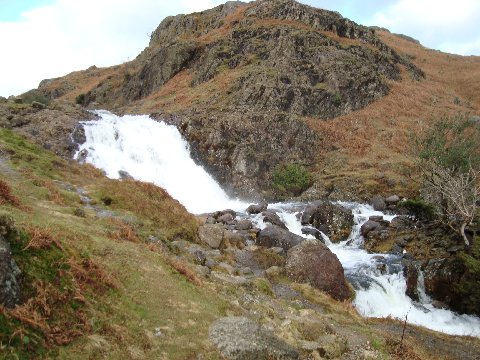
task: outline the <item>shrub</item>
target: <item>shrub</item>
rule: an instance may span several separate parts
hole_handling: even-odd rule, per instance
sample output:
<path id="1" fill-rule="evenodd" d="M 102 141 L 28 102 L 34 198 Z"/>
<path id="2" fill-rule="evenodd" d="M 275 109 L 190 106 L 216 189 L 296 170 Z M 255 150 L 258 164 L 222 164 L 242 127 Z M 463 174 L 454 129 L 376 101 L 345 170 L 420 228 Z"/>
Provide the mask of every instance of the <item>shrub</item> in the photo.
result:
<path id="1" fill-rule="evenodd" d="M 434 219 L 436 214 L 434 206 L 422 200 L 413 200 L 409 199 L 399 203 L 398 206 L 403 208 L 407 210 L 409 214 L 414 216 L 417 219 L 423 221 L 430 221 Z"/>
<path id="2" fill-rule="evenodd" d="M 85 104 L 86 96 L 83 92 L 82 94 L 79 94 L 76 98 L 76 104 L 83 105 Z"/>
<path id="3" fill-rule="evenodd" d="M 312 185 L 312 178 L 309 172 L 301 165 L 292 163 L 290 164 L 282 165 L 276 168 L 273 172 L 271 185 L 273 189 L 282 195 L 287 195 L 298 196 L 309 187 Z"/>

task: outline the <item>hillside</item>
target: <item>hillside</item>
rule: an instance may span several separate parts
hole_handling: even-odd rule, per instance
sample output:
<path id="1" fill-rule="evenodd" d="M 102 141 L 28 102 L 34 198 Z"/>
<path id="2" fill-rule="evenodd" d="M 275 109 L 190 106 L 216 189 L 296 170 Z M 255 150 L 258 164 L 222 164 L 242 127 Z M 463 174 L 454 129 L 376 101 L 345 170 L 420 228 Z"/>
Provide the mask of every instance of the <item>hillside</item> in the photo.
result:
<path id="1" fill-rule="evenodd" d="M 449 336 L 410 325 L 405 330 L 402 322 L 389 319 L 381 320 L 362 318 L 349 301 L 339 302 L 311 285 L 292 282 L 280 269 L 285 263 L 284 256 L 261 246 L 245 246 L 235 233 L 227 231 L 219 249 L 211 241 L 209 246 L 199 238 L 199 226 L 205 226 L 206 217 L 193 217 L 163 190 L 152 185 L 131 180 L 118 181 L 106 179 L 100 171 L 90 166 L 66 161 L 9 130 L 0 129 L 0 264 L 2 285 L 7 275 L 10 279 L 7 287 L 0 287 L 0 297 L 5 306 L 0 306 L 0 359 L 58 358 L 63 359 L 219 359 L 233 351 L 253 359 L 282 354 L 288 359 L 332 358 L 353 359 L 476 359 L 480 351 L 480 341 L 476 338 Z"/>
<path id="2" fill-rule="evenodd" d="M 336 13 L 313 8 L 289 1 L 260 1 L 248 4 L 232 2 L 201 13 L 166 18 L 153 33 L 149 46 L 133 61 L 110 68 L 101 69 L 94 67 L 59 78 L 43 81 L 35 93 L 57 103 L 78 101 L 89 108 L 105 108 L 122 113 L 150 113 L 176 124 L 190 143 L 195 156 L 220 182 L 234 193 L 249 197 L 272 196 L 270 181 L 273 171 L 282 164 L 303 163 L 314 175 L 315 185 L 303 196 L 313 198 L 330 194 L 331 198 L 366 198 L 375 193 L 408 193 L 415 189 L 401 176 L 401 168 L 408 164 L 407 135 L 440 114 L 462 112 L 477 114 L 479 105 L 477 72 L 480 60 L 476 57 L 459 57 L 426 49 L 401 37 L 355 24 Z"/>
<path id="3" fill-rule="evenodd" d="M 386 206 L 387 195 L 417 196 L 409 139 L 439 117 L 461 114 L 469 118 L 480 115 L 480 57 L 464 57 L 427 49 L 413 39 L 383 29 L 363 27 L 333 12 L 306 6 L 291 0 L 260 0 L 249 3 L 233 1 L 204 12 L 165 18 L 152 34 L 148 47 L 132 61 L 108 68 L 93 67 L 44 82 L 18 99 L 0 102 L 0 359 L 58 358 L 63 359 L 325 359 L 479 359 L 478 319 L 467 315 L 479 315 L 480 227 L 478 221 L 467 228 L 473 245 L 467 250 L 453 231 L 404 215 L 391 223 L 377 213 L 366 212 L 364 227 L 354 221 L 357 209 L 330 200 L 370 201 L 374 195 L 384 203 L 385 216 L 401 210 L 398 198 Z M 192 157 L 219 181 L 229 194 L 248 200 L 306 200 L 292 205 L 287 215 L 301 227 L 296 235 L 279 209 L 260 202 L 247 218 L 244 211 L 225 210 L 194 216 L 165 190 L 150 183 L 135 181 L 126 170 L 118 181 L 106 178 L 106 173 L 72 158 L 82 144 L 86 145 L 83 160 L 91 151 L 82 121 L 102 119 L 90 109 L 107 109 L 116 114 L 146 114 L 176 126 L 189 144 Z M 395 303 L 401 319 L 364 317 L 356 301 L 377 286 L 386 293 L 392 283 L 381 284 L 388 274 L 406 281 L 399 293 L 410 309 Z M 365 238 L 364 248 L 365 266 L 348 268 L 325 244 L 321 231 L 335 243 L 348 239 L 355 230 Z M 281 173 L 287 168 L 304 182 L 290 192 L 282 188 Z M 410 323 L 427 313 L 443 334 Z M 433 298 L 427 305 L 419 300 L 423 280 L 423 291 Z M 199 178 L 187 173 L 196 182 L 188 196 L 195 197 Z M 126 140 L 118 125 L 111 138 Z M 362 273 L 368 268 L 375 273 L 372 279 Z M 156 149 L 147 146 L 143 153 L 155 153 Z M 417 323 L 427 327 L 429 317 Z M 445 307 L 465 314 L 456 316 Z"/>

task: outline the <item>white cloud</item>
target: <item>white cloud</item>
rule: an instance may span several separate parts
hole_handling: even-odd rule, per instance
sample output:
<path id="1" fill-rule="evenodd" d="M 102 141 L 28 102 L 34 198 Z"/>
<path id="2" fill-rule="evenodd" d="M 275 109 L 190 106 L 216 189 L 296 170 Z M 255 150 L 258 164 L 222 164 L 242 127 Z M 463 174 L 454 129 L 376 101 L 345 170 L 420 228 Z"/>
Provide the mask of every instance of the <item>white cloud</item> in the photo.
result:
<path id="1" fill-rule="evenodd" d="M 448 52 L 452 52 L 467 55 L 473 54 L 480 55 L 480 33 L 477 29 L 480 16 L 480 0 L 458 0 L 454 1 L 446 0 L 400 0 L 374 14 L 368 21 L 368 25 L 376 25 L 385 27 L 394 32 L 403 33 L 414 37 L 421 41 L 425 46 Z"/>
<path id="2" fill-rule="evenodd" d="M 0 95 L 6 96 L 20 93 L 37 86 L 42 79 L 61 76 L 72 71 L 86 68 L 92 65 L 103 66 L 118 64 L 133 58 L 148 44 L 150 34 L 166 16 L 192 12 L 211 8 L 224 2 L 220 0 L 202 0 L 194 1 L 180 0 L 176 2 L 153 0 L 57 0 L 54 4 L 37 8 L 22 14 L 22 19 L 17 22 L 0 22 L 0 37 L 2 41 L 2 55 L 0 59 Z"/>

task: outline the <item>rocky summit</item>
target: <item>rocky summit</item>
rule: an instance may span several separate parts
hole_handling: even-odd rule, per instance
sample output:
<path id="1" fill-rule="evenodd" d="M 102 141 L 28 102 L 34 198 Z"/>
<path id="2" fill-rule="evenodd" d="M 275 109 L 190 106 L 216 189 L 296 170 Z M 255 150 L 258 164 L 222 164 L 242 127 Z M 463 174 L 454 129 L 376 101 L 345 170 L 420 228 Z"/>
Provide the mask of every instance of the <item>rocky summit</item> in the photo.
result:
<path id="1" fill-rule="evenodd" d="M 413 38 L 376 27 L 361 26 L 335 12 L 314 8 L 292 0 L 261 0 L 249 2 L 231 1 L 206 11 L 164 18 L 151 34 L 149 44 L 134 60 L 107 68 L 91 67 L 62 77 L 43 80 L 36 89 L 0 101 L 0 359 L 55 358 L 82 359 L 479 359 L 480 349 L 480 223 L 478 215 L 478 189 L 480 90 L 480 57 L 464 57 L 427 49 Z M 447 148 L 443 161 L 451 161 L 449 146 L 457 143 L 454 135 L 464 131 L 459 147 L 472 153 L 454 164 L 449 175 L 466 165 L 468 175 L 452 185 L 460 186 L 470 204 L 461 209 L 471 217 L 453 223 L 459 212 L 445 212 L 449 199 L 427 196 L 418 161 Z M 451 132 L 430 139 L 428 152 L 415 151 L 415 140 L 439 120 L 460 115 L 462 121 L 449 129 L 447 120 L 439 124 Z M 123 115 L 143 126 L 131 128 Z"/>

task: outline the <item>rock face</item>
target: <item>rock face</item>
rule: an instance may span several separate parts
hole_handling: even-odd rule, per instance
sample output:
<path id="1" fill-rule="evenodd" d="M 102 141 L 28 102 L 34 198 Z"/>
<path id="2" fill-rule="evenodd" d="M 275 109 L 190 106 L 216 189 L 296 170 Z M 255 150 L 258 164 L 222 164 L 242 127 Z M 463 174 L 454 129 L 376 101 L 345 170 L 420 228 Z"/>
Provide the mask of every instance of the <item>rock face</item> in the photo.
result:
<path id="1" fill-rule="evenodd" d="M 297 282 L 307 282 L 319 289 L 326 292 L 336 299 L 342 301 L 351 297 L 351 293 L 344 276 L 344 270 L 336 255 L 331 252 L 325 245 L 318 243 L 313 243 L 308 241 L 290 249 L 287 254 L 287 261 L 285 269 L 287 275 L 293 280 Z"/>
<path id="2" fill-rule="evenodd" d="M 301 221 L 303 225 L 312 225 L 319 230 L 323 232 L 329 237 L 332 242 L 339 242 L 347 239 L 354 224 L 352 212 L 338 205 L 331 204 L 326 202 L 317 202 L 307 206 L 302 215 Z"/>
<path id="3" fill-rule="evenodd" d="M 234 194 L 258 198 L 268 194 L 272 172 L 280 165 L 302 162 L 307 168 L 314 163 L 320 142 L 319 135 L 302 121 L 308 117 L 322 121 L 360 109 L 389 93 L 389 81 L 401 80 L 400 64 L 405 66 L 414 78 L 421 78 L 424 74 L 405 57 L 399 55 L 380 40 L 371 29 L 354 23 L 335 12 L 321 10 L 289 0 L 265 0 L 250 3 L 230 2 L 199 14 L 181 15 L 164 19 L 152 34 L 149 46 L 131 63 L 108 76 L 102 76 L 102 70 L 96 68 L 85 70 L 85 76 L 102 79 L 86 91 L 84 104 L 129 112 L 136 108 L 177 126 L 190 144 L 195 160 L 203 165 L 224 185 L 228 184 Z M 65 95 L 75 90 L 78 84 L 65 78 L 43 81 L 38 90 L 49 99 Z M 162 103 L 169 97 L 176 100 L 169 104 Z M 159 113 L 160 109 L 167 109 L 168 113 Z"/>
<path id="4" fill-rule="evenodd" d="M 219 350 L 223 358 L 230 360 L 236 360 L 285 359 L 299 359 L 299 354 L 295 349 L 283 341 L 279 339 L 271 332 L 250 320 L 243 317 L 227 317 L 219 320 L 210 327 L 209 334 L 209 338 Z"/>
<path id="5" fill-rule="evenodd" d="M 303 237 L 294 234 L 278 226 L 274 225 L 267 225 L 266 228 L 260 231 L 257 237 L 256 244 L 267 247 L 280 247 L 287 250 L 299 244 L 305 240 Z"/>

